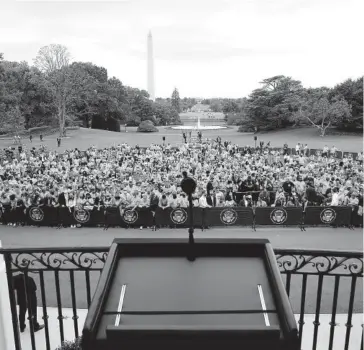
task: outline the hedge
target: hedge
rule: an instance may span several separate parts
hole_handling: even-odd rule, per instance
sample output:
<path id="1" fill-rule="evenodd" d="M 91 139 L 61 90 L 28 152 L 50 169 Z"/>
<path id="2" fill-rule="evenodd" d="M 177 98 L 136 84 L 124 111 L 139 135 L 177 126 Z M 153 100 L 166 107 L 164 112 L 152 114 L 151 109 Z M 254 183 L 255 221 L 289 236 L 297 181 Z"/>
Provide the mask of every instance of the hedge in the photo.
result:
<path id="1" fill-rule="evenodd" d="M 56 350 L 82 350 L 82 337 L 80 337 L 73 341 L 64 341 L 61 346 L 56 348 Z"/>
<path id="2" fill-rule="evenodd" d="M 159 131 L 150 120 L 145 120 L 139 124 L 139 126 L 137 130 L 139 132 L 157 132 Z"/>

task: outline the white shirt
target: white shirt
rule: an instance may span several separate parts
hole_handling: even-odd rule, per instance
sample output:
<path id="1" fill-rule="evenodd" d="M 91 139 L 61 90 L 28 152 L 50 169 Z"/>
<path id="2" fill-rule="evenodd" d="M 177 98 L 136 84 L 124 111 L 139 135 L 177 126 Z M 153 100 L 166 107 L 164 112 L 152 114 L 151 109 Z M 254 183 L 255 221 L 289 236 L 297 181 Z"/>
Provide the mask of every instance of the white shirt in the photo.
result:
<path id="1" fill-rule="evenodd" d="M 337 193 L 333 193 L 332 197 L 331 206 L 338 206 L 339 204 L 339 194 Z"/>
<path id="2" fill-rule="evenodd" d="M 210 207 L 207 202 L 206 198 L 204 195 L 200 197 L 199 202 L 199 206 L 202 208 L 206 208 Z"/>

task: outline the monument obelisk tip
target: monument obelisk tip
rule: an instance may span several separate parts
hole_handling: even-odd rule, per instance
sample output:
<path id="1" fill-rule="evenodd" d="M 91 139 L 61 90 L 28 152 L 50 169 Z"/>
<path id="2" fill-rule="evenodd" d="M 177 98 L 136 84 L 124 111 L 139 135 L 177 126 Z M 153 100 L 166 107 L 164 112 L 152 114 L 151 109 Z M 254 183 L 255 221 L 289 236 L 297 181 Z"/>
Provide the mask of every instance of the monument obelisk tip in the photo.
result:
<path id="1" fill-rule="evenodd" d="M 147 87 L 149 95 L 151 100 L 155 101 L 155 92 L 154 63 L 153 44 L 153 40 L 151 30 L 149 30 L 147 44 L 147 50 L 148 54 L 147 61 Z"/>

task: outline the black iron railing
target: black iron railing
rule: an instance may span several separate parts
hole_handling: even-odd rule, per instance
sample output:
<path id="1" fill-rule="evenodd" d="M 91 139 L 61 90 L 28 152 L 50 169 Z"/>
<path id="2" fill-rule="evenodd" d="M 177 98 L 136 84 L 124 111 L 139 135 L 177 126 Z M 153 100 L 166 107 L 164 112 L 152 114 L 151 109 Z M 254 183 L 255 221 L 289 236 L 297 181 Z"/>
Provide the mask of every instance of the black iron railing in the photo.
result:
<path id="1" fill-rule="evenodd" d="M 333 349 L 337 314 L 346 314 L 345 350 L 351 350 L 363 349 L 363 336 L 359 345 L 350 343 L 351 330 L 353 326 L 362 328 L 362 324 L 352 324 L 353 313 L 363 313 L 363 252 L 298 250 L 276 249 L 275 251 L 278 265 L 295 313 L 299 315 L 298 325 L 301 342 L 305 328 L 305 314 L 314 314 L 314 330 L 312 336 L 312 349 L 317 349 L 320 321 L 320 315 L 325 314 L 331 314 L 329 339 L 327 341 L 329 350 Z M 65 340 L 63 308 L 71 308 L 74 332 L 74 339 L 80 335 L 82 325 L 79 322 L 78 309 L 88 309 L 108 252 L 109 247 L 88 247 L 86 248 L 0 249 L 0 254 L 4 255 L 6 265 L 9 289 L 9 293 L 14 333 L 14 349 L 21 350 L 21 342 L 15 297 L 12 280 L 14 274 L 21 272 L 26 276 L 31 276 L 37 284 L 38 302 L 42 308 L 43 317 L 45 328 L 45 342 L 47 350 L 55 349 L 55 344 L 51 344 L 48 307 L 57 307 L 59 330 L 59 344 Z M 29 327 L 32 350 L 37 350 L 33 329 Z M 30 314 L 32 309 L 28 304 Z M 27 296 L 31 292 L 26 290 Z"/>

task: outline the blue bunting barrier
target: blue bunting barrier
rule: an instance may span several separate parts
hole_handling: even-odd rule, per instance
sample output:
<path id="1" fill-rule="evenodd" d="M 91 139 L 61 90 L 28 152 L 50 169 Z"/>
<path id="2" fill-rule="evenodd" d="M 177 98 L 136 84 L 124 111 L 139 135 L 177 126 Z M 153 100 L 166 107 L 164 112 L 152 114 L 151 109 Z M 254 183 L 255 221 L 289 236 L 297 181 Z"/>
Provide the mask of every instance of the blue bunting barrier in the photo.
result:
<path id="1" fill-rule="evenodd" d="M 56 226 L 60 224 L 65 226 L 78 225 L 92 227 L 102 226 L 137 227 L 150 227 L 154 225 L 161 227 L 189 227 L 189 208 L 157 208 L 153 210 L 147 207 L 122 209 L 113 207 L 77 207 L 73 208 L 61 207 L 34 206 L 27 208 L 17 208 L 13 210 L 8 206 L 3 206 L 0 210 L 0 220 L 3 224 L 19 222 L 36 226 Z M 301 225 L 316 226 L 323 225 L 346 226 L 354 225 L 358 226 L 362 224 L 362 210 L 359 216 L 356 208 L 353 212 L 352 207 L 307 207 L 304 213 L 300 207 L 260 207 L 256 208 L 228 207 L 218 208 L 193 208 L 193 219 L 195 227 L 272 225 L 295 226 Z"/>
<path id="2" fill-rule="evenodd" d="M 302 209 L 297 207 L 256 207 L 255 210 L 255 225 L 276 225 L 293 226 L 302 225 Z"/>
<path id="3" fill-rule="evenodd" d="M 304 214 L 304 225 L 312 225 L 316 226 L 323 225 L 346 226 L 350 226 L 351 222 L 352 208 L 350 207 L 334 206 L 336 207 L 307 207 Z"/>

